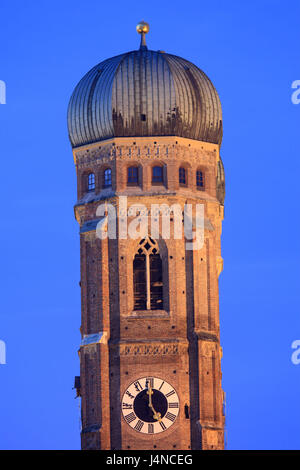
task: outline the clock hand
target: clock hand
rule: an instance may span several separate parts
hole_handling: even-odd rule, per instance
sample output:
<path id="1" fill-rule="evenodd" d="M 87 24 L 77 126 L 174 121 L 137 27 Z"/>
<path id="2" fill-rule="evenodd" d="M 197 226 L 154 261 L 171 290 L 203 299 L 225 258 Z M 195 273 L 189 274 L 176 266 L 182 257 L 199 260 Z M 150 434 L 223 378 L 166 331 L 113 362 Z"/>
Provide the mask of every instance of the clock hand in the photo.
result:
<path id="1" fill-rule="evenodd" d="M 161 421 L 161 414 L 154 409 L 152 402 L 152 395 L 153 393 L 150 382 L 148 382 L 148 389 L 147 393 L 149 396 L 149 406 L 153 412 L 153 418 L 159 421 Z"/>
<path id="2" fill-rule="evenodd" d="M 152 397 L 153 391 L 152 391 L 150 382 L 148 382 L 147 386 L 148 390 L 147 393 L 149 396 L 149 407 L 153 408 L 152 407 Z"/>
<path id="3" fill-rule="evenodd" d="M 152 406 L 153 413 L 154 411 L 153 416 L 153 418 L 158 421 L 160 422 L 161 420 L 161 413 L 158 412 L 158 414 Z"/>

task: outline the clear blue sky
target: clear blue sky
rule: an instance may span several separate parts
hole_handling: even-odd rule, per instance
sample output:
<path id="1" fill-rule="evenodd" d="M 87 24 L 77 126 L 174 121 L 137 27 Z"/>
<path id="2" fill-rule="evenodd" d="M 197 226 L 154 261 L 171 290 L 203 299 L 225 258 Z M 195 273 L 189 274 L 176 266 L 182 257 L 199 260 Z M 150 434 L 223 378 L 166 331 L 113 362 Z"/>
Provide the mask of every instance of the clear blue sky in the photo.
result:
<path id="1" fill-rule="evenodd" d="M 76 195 L 75 170 L 67 134 L 66 113 L 69 98 L 76 83 L 92 66 L 106 58 L 138 47 L 139 40 L 134 27 L 142 18 L 150 23 L 151 30 L 147 38 L 149 48 L 164 50 L 191 60 L 206 72 L 217 88 L 223 105 L 224 137 L 221 151 L 226 173 L 226 195 L 222 242 L 224 269 L 220 279 L 220 305 L 223 383 L 227 396 L 227 440 L 229 449 L 300 449 L 300 413 L 299 390 L 300 367 L 291 363 L 291 342 L 300 338 L 299 304 L 300 229 L 299 218 L 299 127 L 300 107 L 291 103 L 291 83 L 300 78 L 300 4 L 296 1 L 271 0 L 237 1 L 122 1 L 106 2 L 86 0 L 14 1 L 2 0 L 0 8 L 1 26 L 0 79 L 7 83 L 7 105 L 0 105 L 1 207 L 1 291 L 0 338 L 7 343 L 7 365 L 0 365 L 0 449 L 79 449 L 79 404 L 72 389 L 74 376 L 79 373 L 78 346 L 80 341 L 79 238 L 73 211 Z"/>

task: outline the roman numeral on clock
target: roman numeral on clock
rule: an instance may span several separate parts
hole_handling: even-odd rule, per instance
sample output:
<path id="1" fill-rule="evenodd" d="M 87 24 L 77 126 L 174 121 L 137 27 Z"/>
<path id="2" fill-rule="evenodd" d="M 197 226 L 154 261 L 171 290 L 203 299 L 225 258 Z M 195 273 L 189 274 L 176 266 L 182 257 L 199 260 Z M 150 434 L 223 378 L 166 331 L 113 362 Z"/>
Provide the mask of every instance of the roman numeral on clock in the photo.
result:
<path id="1" fill-rule="evenodd" d="M 160 391 L 165 382 L 163 380 L 159 388 L 159 392 Z"/>
<path id="2" fill-rule="evenodd" d="M 124 416 L 125 421 L 126 420 L 128 424 L 135 420 L 136 418 L 136 416 L 134 412 L 130 413 L 128 415 Z"/>
<path id="3" fill-rule="evenodd" d="M 174 395 L 172 394 L 175 394 L 175 391 L 173 390 L 171 391 L 164 396 L 167 397 Z"/>
<path id="4" fill-rule="evenodd" d="M 171 421 L 174 422 L 176 418 L 176 415 L 173 414 L 169 412 L 167 412 L 165 416 L 165 418 L 166 418 Z"/>
<path id="5" fill-rule="evenodd" d="M 149 423 L 148 426 L 148 434 L 153 434 L 154 432 L 154 425 L 151 423 Z"/>
<path id="6" fill-rule="evenodd" d="M 151 388 L 154 388 L 154 378 L 146 378 L 145 384 L 145 388 L 149 388 L 148 387 L 150 383 Z"/>
<path id="7" fill-rule="evenodd" d="M 165 430 L 167 429 L 165 425 L 161 420 L 159 423 L 162 429 Z"/>
<path id="8" fill-rule="evenodd" d="M 132 404 L 124 403 L 122 405 L 123 410 L 124 409 L 133 409 L 133 405 Z"/>
<path id="9" fill-rule="evenodd" d="M 179 408 L 179 403 L 177 402 L 172 402 L 168 404 L 168 407 L 171 408 Z"/>
<path id="10" fill-rule="evenodd" d="M 140 420 L 138 420 L 138 421 L 134 427 L 135 430 L 140 431 L 141 431 L 142 427 L 143 429 L 144 424 L 145 423 Z"/>
<path id="11" fill-rule="evenodd" d="M 143 390 L 143 388 L 139 381 L 135 382 L 134 381 L 134 385 L 136 389 L 138 392 Z"/>

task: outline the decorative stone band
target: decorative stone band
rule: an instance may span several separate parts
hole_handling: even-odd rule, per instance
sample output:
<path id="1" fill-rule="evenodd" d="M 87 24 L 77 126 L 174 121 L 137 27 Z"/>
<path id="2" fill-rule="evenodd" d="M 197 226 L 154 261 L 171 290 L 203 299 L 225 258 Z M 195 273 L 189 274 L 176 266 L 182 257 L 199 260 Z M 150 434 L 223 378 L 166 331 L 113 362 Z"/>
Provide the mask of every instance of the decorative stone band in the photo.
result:
<path id="1" fill-rule="evenodd" d="M 123 138 L 123 142 L 128 139 L 128 144 L 123 144 L 119 141 L 110 141 L 110 143 L 99 145 L 101 142 L 82 147 L 73 152 L 77 167 L 82 168 L 86 167 L 96 162 L 109 163 L 117 158 L 119 160 L 124 160 L 129 158 L 142 160 L 157 159 L 170 160 L 186 158 L 190 161 L 199 162 L 199 157 L 204 164 L 212 164 L 216 161 L 216 157 L 218 146 L 214 144 L 175 137 L 159 137 L 150 137 L 145 141 L 139 141 L 139 139 Z M 137 141 L 133 146 L 133 140 Z M 154 138 L 157 142 L 154 145 Z"/>
<path id="2" fill-rule="evenodd" d="M 170 355 L 172 356 L 187 353 L 188 347 L 186 344 L 172 343 L 159 343 L 154 344 L 132 344 L 120 345 L 119 352 L 120 356 L 163 356 Z"/>

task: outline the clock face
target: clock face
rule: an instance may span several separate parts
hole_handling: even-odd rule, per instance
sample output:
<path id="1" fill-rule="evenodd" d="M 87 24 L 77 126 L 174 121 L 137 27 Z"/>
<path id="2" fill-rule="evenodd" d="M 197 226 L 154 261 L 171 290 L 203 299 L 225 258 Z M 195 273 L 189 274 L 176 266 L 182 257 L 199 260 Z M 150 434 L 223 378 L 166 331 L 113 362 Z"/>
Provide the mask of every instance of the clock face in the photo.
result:
<path id="1" fill-rule="evenodd" d="M 138 379 L 129 386 L 125 392 L 122 399 L 122 413 L 125 420 L 129 426 L 139 432 L 146 434 L 156 434 L 164 431 L 170 427 L 175 421 L 179 412 L 179 398 L 174 388 L 167 382 L 160 378 L 154 377 L 144 377 Z"/>

